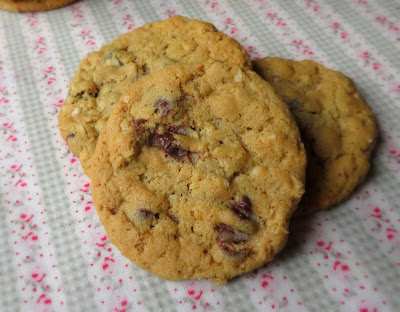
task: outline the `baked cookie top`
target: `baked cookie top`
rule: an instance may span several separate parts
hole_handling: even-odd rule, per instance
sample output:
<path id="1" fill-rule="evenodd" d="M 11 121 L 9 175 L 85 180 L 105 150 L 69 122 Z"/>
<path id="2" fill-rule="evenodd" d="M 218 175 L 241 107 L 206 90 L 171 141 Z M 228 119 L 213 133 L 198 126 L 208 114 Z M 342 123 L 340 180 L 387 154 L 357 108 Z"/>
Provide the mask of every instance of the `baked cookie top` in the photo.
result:
<path id="1" fill-rule="evenodd" d="M 0 0 L 0 9 L 16 12 L 37 11 L 44 11 L 53 9 L 65 6 L 69 4 L 78 1 L 76 0 Z"/>
<path id="2" fill-rule="evenodd" d="M 314 61 L 295 61 L 274 57 L 268 57 L 254 61 L 253 65 L 257 73 L 272 85 L 289 107 L 299 127 L 307 153 L 308 161 L 306 179 L 306 192 L 295 214 L 305 214 L 322 209 L 326 209 L 348 197 L 353 190 L 365 177 L 369 169 L 369 156 L 375 144 L 377 129 L 373 112 L 357 91 L 353 82 L 340 72 L 328 69 Z"/>
<path id="3" fill-rule="evenodd" d="M 71 82 L 68 94 L 59 114 L 59 126 L 61 135 L 67 142 L 73 153 L 79 156 L 83 167 L 94 151 L 98 136 L 101 132 L 114 104 L 117 103 L 122 93 L 134 82 L 149 74 L 154 72 L 167 65 L 178 62 L 191 63 L 203 63 L 209 59 L 227 62 L 250 69 L 251 63 L 249 57 L 243 48 L 238 42 L 219 31 L 212 25 L 208 23 L 179 16 L 175 16 L 166 20 L 145 25 L 119 37 L 110 44 L 104 46 L 98 51 L 92 53 L 82 61 Z"/>
<path id="4" fill-rule="evenodd" d="M 209 278 L 215 283 L 224 283 L 230 278 L 258 267 L 273 258 L 286 244 L 289 219 L 303 193 L 306 161 L 305 153 L 296 124 L 286 106 L 269 84 L 252 71 L 247 71 L 237 66 L 219 62 L 211 62 L 204 65 L 182 64 L 171 65 L 136 83 L 122 95 L 120 102 L 116 105 L 100 137 L 87 172 L 92 181 L 92 194 L 99 217 L 110 239 L 125 256 L 141 267 L 161 277 L 171 280 Z"/>

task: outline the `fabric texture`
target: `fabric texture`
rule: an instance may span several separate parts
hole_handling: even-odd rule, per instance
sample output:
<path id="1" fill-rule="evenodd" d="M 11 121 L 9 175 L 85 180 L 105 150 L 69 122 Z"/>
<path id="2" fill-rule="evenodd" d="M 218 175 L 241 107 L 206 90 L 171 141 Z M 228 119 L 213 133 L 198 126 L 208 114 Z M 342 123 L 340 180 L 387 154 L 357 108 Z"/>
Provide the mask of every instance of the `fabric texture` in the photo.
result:
<path id="1" fill-rule="evenodd" d="M 0 12 L 0 243 L 0 311 L 300 311 L 396 311 L 400 305 L 400 213 L 399 199 L 400 195 L 400 74 L 400 13 L 398 1 L 359 0 L 207 1 L 162 0 L 140 1 L 116 0 L 85 0 L 57 10 L 39 13 L 22 13 Z M 165 281 L 137 267 L 122 256 L 108 240 L 93 207 L 89 180 L 83 173 L 77 157 L 72 154 L 58 132 L 57 115 L 68 89 L 68 85 L 81 59 L 118 36 L 146 23 L 167 18 L 177 14 L 213 23 L 218 29 L 235 38 L 244 46 L 253 59 L 269 55 L 295 59 L 311 59 L 342 72 L 354 80 L 360 92 L 376 114 L 380 135 L 366 182 L 357 188 L 350 198 L 332 209 L 292 221 L 288 245 L 272 262 L 223 286 L 212 285 L 209 280 L 174 282 Z"/>

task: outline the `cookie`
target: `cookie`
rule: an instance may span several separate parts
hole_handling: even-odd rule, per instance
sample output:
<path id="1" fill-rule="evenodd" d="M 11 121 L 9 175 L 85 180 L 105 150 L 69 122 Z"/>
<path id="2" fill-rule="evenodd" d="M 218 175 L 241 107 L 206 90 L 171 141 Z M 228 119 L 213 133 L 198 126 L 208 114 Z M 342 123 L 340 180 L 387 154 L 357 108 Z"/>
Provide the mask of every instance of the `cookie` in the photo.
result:
<path id="1" fill-rule="evenodd" d="M 149 74 L 154 72 L 165 66 L 178 62 L 191 63 L 202 63 L 210 59 L 231 63 L 249 69 L 251 68 L 251 62 L 246 52 L 238 42 L 219 31 L 211 24 L 178 16 L 165 20 L 145 25 L 117 38 L 114 42 L 103 47 L 98 51 L 91 54 L 82 61 L 72 80 L 68 94 L 59 114 L 59 126 L 61 135 L 67 142 L 72 152 L 80 157 L 83 168 L 92 155 L 99 135 L 115 103 L 117 103 L 122 93 L 134 82 Z"/>
<path id="2" fill-rule="evenodd" d="M 114 109 L 99 139 L 88 172 L 92 182 L 92 194 L 99 217 L 110 239 L 124 255 L 139 266 L 163 278 L 171 280 L 209 278 L 215 283 L 224 283 L 230 278 L 258 267 L 270 260 L 284 247 L 287 237 L 289 219 L 303 193 L 306 161 L 305 153 L 296 124 L 286 106 L 269 84 L 252 71 L 247 71 L 238 66 L 217 62 L 211 62 L 205 65 L 184 64 L 180 63 L 169 66 L 138 82 L 128 89 Z"/>
<path id="3" fill-rule="evenodd" d="M 78 0 L 0 0 L 0 9 L 16 12 L 37 11 L 44 11 L 62 7 L 77 1 Z"/>
<path id="4" fill-rule="evenodd" d="M 353 82 L 340 72 L 328 69 L 314 61 L 295 61 L 273 57 L 267 57 L 253 62 L 253 66 L 258 74 L 272 85 L 289 107 L 299 127 L 307 153 L 308 161 L 306 179 L 306 192 L 295 214 L 306 214 L 328 208 L 344 200 L 365 177 L 369 169 L 369 158 L 376 141 L 377 129 L 373 112 L 357 91 Z"/>

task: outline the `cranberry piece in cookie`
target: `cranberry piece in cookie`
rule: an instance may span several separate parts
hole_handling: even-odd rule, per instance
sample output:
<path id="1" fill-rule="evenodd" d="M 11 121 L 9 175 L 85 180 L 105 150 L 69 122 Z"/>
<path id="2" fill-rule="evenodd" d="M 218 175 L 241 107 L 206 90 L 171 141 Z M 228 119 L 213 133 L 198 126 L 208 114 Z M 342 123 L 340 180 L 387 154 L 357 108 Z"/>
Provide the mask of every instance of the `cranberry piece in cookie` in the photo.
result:
<path id="1" fill-rule="evenodd" d="M 248 196 L 243 196 L 240 200 L 236 201 L 229 207 L 239 218 L 244 219 L 250 219 L 253 213 L 252 209 L 252 205 L 250 200 Z"/>

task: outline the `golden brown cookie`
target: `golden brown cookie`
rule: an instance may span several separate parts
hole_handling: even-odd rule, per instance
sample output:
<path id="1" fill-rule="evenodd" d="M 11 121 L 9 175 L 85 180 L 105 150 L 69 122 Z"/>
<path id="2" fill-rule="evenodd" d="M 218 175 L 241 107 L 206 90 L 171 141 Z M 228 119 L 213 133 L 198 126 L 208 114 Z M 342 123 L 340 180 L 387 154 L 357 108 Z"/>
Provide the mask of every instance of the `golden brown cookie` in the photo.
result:
<path id="1" fill-rule="evenodd" d="M 306 192 L 300 203 L 296 214 L 304 215 L 315 211 L 328 208 L 346 198 L 365 177 L 369 169 L 369 156 L 375 144 L 377 133 L 377 129 L 373 112 L 357 91 L 353 82 L 340 72 L 328 69 L 314 61 L 294 61 L 275 57 L 267 57 L 253 62 L 254 70 L 272 85 L 289 107 L 298 125 L 306 148 L 308 160 L 306 180 Z"/>
<path id="2" fill-rule="evenodd" d="M 16 12 L 37 11 L 44 11 L 62 7 L 77 1 L 78 0 L 0 0 L 0 9 Z"/>
<path id="3" fill-rule="evenodd" d="M 252 71 L 246 71 L 241 67 L 219 62 L 211 62 L 205 65 L 175 63 L 133 84 L 114 108 L 97 144 L 88 173 L 92 181 L 92 194 L 99 217 L 110 239 L 125 256 L 141 267 L 161 277 L 171 280 L 209 278 L 215 283 L 223 283 L 235 276 L 254 269 L 269 261 L 284 247 L 287 238 L 289 219 L 303 193 L 306 161 L 305 153 L 296 124 L 286 106 L 269 84 Z"/>
<path id="4" fill-rule="evenodd" d="M 84 167 L 92 155 L 98 138 L 114 104 L 118 102 L 121 95 L 131 84 L 149 74 L 154 72 L 167 65 L 178 62 L 191 63 L 202 63 L 210 59 L 227 62 L 250 69 L 251 65 L 250 59 L 243 48 L 238 42 L 219 31 L 211 24 L 178 16 L 166 20 L 144 25 L 127 34 L 120 36 L 113 42 L 92 53 L 82 61 L 72 80 L 68 94 L 59 114 L 59 126 L 62 137 L 66 140 L 73 153 L 79 156 Z"/>

